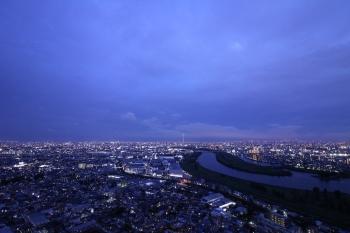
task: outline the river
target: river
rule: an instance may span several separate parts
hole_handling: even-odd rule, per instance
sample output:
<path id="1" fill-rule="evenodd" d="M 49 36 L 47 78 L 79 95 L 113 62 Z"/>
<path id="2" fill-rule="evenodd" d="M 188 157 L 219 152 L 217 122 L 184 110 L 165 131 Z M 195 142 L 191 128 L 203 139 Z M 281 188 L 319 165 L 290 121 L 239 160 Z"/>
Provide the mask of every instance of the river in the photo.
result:
<path id="1" fill-rule="evenodd" d="M 260 174 L 250 173 L 230 168 L 218 162 L 214 153 L 206 151 L 203 151 L 201 155 L 198 157 L 197 162 L 203 167 L 216 172 L 233 177 L 254 182 L 272 185 L 283 187 L 299 189 L 311 190 L 315 187 L 318 187 L 321 191 L 326 188 L 329 191 L 333 191 L 338 190 L 345 193 L 350 193 L 350 179 L 329 180 L 329 181 L 320 180 L 319 178 L 315 177 L 308 173 L 292 171 L 292 176 L 271 176 Z"/>

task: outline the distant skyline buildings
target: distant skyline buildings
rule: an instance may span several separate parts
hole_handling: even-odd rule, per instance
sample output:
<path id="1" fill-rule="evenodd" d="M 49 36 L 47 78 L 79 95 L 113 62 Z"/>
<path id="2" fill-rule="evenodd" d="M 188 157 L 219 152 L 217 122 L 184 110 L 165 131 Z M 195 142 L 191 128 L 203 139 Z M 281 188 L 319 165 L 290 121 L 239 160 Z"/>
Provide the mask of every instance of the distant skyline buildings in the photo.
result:
<path id="1" fill-rule="evenodd" d="M 289 0 L 281 2 L 259 1 L 248 3 L 241 1 L 154 1 L 150 2 L 130 1 L 87 1 L 50 0 L 43 2 L 11 0 L 4 0 L 0 8 L 0 25 L 2 32 L 0 39 L 0 140 L 37 141 L 102 141 L 109 140 L 132 141 L 221 141 L 258 139 L 277 140 L 322 140 L 341 141 L 350 139 L 350 72 L 349 68 L 350 52 L 350 2 L 345 0 L 333 1 L 313 0 L 309 1 Z"/>

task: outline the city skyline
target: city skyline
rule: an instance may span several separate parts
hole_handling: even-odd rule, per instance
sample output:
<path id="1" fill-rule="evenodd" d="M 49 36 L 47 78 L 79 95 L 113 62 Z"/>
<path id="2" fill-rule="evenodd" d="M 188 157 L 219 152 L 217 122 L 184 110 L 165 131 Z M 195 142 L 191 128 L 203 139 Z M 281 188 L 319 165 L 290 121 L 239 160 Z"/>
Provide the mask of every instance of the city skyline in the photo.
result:
<path id="1" fill-rule="evenodd" d="M 348 28 L 350 3 L 346 1 L 285 1 L 281 2 L 261 1 L 250 3 L 223 1 L 154 1 L 150 2 L 130 1 L 11 1 L 2 1 L 0 9 L 1 45 L 0 126 L 0 140 L 37 141 L 100 141 L 109 140 L 132 141 L 181 141 L 184 133 L 186 141 L 220 141 L 241 139 L 324 140 L 348 140 L 350 135 L 350 95 L 349 88 L 350 32 Z"/>

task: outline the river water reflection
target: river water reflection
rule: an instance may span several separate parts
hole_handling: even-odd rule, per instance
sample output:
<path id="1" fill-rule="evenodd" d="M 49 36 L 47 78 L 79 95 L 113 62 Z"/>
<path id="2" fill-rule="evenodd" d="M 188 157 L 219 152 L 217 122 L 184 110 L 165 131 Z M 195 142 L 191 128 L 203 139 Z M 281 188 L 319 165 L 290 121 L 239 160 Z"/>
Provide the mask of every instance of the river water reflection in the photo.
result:
<path id="1" fill-rule="evenodd" d="M 250 181 L 266 184 L 278 186 L 291 188 L 312 190 L 314 187 L 318 187 L 321 191 L 325 188 L 329 191 L 333 191 L 338 190 L 342 192 L 350 193 L 350 179 L 345 179 L 325 181 L 313 176 L 308 173 L 298 172 L 292 171 L 292 176 L 283 176 L 281 177 L 250 173 L 230 168 L 218 162 L 214 153 L 206 151 L 203 151 L 201 155 L 198 157 L 197 162 L 202 166 L 210 170 L 230 176 Z"/>

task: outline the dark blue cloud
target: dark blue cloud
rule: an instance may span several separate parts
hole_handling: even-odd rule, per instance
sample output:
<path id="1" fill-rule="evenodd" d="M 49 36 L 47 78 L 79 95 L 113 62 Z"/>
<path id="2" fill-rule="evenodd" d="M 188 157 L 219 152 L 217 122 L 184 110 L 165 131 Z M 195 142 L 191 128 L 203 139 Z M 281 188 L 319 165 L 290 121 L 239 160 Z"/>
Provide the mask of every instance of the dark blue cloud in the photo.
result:
<path id="1" fill-rule="evenodd" d="M 37 140 L 136 140 L 181 139 L 182 132 L 193 139 L 273 138 L 317 138 L 348 139 L 350 135 L 350 95 L 348 89 L 350 85 L 350 31 L 348 27 L 350 4 L 346 1 L 257 1 L 253 4 L 234 1 L 72 1 L 36 1 L 4 0 L 0 8 L 1 48 L 0 61 L 0 139 Z"/>

